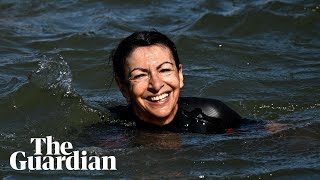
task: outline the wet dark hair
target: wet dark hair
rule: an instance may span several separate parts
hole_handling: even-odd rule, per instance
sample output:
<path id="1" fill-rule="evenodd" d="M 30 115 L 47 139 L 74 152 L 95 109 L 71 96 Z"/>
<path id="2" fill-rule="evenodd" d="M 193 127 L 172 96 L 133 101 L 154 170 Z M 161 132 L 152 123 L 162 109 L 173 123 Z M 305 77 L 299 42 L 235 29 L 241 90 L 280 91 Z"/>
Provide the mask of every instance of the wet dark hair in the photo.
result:
<path id="1" fill-rule="evenodd" d="M 113 66 L 114 76 L 119 78 L 119 80 L 124 81 L 125 79 L 124 64 L 125 66 L 126 59 L 136 48 L 154 45 L 163 45 L 168 48 L 169 48 L 172 54 L 177 68 L 179 69 L 179 65 L 180 63 L 178 55 L 175 44 L 165 35 L 159 32 L 155 31 L 143 31 L 139 32 L 134 33 L 122 40 L 116 49 L 111 52 L 110 59 L 112 60 Z"/>

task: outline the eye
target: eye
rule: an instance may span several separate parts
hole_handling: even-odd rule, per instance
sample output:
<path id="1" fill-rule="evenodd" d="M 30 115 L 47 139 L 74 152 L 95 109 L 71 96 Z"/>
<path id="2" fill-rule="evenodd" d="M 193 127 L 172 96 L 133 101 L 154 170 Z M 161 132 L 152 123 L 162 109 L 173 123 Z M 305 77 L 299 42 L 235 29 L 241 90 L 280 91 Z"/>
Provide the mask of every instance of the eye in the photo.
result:
<path id="1" fill-rule="evenodd" d="M 165 69 L 161 69 L 160 72 L 161 73 L 165 73 L 173 71 L 171 70 L 173 69 L 166 68 Z"/>
<path id="2" fill-rule="evenodd" d="M 133 79 L 139 79 L 143 78 L 147 76 L 147 74 L 140 74 L 133 76 L 132 80 Z"/>

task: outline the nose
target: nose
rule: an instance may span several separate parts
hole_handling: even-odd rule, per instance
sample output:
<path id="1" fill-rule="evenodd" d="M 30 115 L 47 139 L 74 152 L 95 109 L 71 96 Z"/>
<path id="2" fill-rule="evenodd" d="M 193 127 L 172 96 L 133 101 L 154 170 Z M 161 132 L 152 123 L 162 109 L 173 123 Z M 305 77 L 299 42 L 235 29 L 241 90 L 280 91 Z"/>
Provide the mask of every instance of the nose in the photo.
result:
<path id="1" fill-rule="evenodd" d="M 159 92 L 160 90 L 164 85 L 164 83 L 162 79 L 161 78 L 160 76 L 159 78 L 159 74 L 155 73 L 154 73 L 150 75 L 149 84 L 148 88 L 150 92 L 155 93 Z"/>

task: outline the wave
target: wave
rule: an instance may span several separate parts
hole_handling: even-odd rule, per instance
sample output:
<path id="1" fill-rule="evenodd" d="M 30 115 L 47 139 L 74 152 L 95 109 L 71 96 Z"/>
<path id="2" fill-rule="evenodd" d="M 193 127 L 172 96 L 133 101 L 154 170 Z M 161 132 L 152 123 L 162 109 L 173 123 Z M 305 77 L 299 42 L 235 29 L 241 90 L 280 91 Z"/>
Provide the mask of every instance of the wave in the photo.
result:
<path id="1" fill-rule="evenodd" d="M 29 81 L 34 84 L 42 88 L 54 91 L 56 93 L 63 93 L 65 97 L 71 95 L 76 96 L 75 90 L 72 86 L 72 74 L 70 69 L 66 61 L 64 61 L 62 56 L 58 56 L 60 57 L 56 60 L 46 60 L 39 62 L 39 68 L 35 71 L 29 76 Z"/>
<path id="2" fill-rule="evenodd" d="M 318 8 L 313 4 L 309 5 L 304 3 L 289 3 L 277 1 L 257 1 L 250 3 L 235 3 L 232 5 L 225 5 L 229 3 L 217 3 L 211 7 L 205 6 L 212 3 L 206 1 L 205 5 L 200 6 L 200 9 L 204 10 L 204 14 L 202 16 L 189 30 L 194 31 L 205 31 L 220 37 L 222 35 L 236 37 L 252 36 L 256 34 L 263 34 L 273 32 L 278 32 L 287 33 L 288 31 L 292 33 L 297 32 L 309 33 L 314 35 L 318 34 L 319 23 L 320 17 Z"/>

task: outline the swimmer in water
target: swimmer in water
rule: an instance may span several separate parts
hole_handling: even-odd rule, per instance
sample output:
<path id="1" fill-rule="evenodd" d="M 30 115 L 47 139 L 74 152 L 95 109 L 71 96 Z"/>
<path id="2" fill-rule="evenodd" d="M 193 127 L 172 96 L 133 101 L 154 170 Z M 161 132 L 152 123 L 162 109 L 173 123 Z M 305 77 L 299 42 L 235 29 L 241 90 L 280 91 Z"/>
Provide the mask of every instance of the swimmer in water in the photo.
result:
<path id="1" fill-rule="evenodd" d="M 213 99 L 190 97 L 180 97 L 180 91 L 184 84 L 183 69 L 179 59 L 175 45 L 168 37 L 161 33 L 156 31 L 143 31 L 136 32 L 121 41 L 117 48 L 111 54 L 110 59 L 112 60 L 115 79 L 120 90 L 129 103 L 127 106 L 122 107 L 110 108 L 111 112 L 119 119 L 132 123 L 135 127 L 140 128 L 178 132 L 213 133 L 220 133 L 232 131 L 233 128 L 239 128 L 242 119 L 241 116 L 226 105 L 220 101 Z"/>

